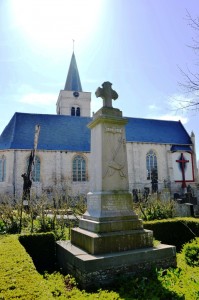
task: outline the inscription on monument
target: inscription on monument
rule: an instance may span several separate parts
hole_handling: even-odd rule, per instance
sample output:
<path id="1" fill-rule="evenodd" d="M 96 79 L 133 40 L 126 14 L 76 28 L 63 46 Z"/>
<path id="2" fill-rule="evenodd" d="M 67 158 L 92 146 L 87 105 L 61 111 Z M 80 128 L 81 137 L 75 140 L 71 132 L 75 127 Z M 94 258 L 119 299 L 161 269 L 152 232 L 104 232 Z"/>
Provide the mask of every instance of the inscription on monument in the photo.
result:
<path id="1" fill-rule="evenodd" d="M 109 199 L 109 201 L 103 204 L 106 204 L 102 206 L 102 208 L 109 211 L 116 210 L 117 206 L 116 207 L 116 203 L 114 199 Z"/>
<path id="2" fill-rule="evenodd" d="M 113 127 L 114 128 L 109 127 L 106 127 L 105 130 L 105 132 L 118 133 L 122 133 L 122 129 L 121 128 L 117 128 Z"/>
<path id="3" fill-rule="evenodd" d="M 99 209 L 99 197 L 97 196 L 91 196 L 90 199 L 92 201 L 89 201 L 89 210 L 94 210 L 92 211 L 97 210 Z"/>

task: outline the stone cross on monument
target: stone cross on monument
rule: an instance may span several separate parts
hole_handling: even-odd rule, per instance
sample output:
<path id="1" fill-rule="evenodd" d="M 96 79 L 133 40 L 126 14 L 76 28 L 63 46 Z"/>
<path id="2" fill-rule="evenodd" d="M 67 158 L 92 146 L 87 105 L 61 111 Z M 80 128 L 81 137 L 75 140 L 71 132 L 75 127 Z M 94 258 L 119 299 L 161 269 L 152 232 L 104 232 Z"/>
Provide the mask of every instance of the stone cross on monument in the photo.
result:
<path id="1" fill-rule="evenodd" d="M 188 161 L 190 160 L 186 160 L 183 155 L 183 153 L 181 153 L 180 159 L 179 159 L 175 161 L 179 163 L 182 174 L 182 188 L 186 188 L 185 172 L 186 163 L 190 162 Z"/>
<path id="2" fill-rule="evenodd" d="M 98 88 L 95 93 L 96 97 L 101 97 L 103 100 L 103 106 L 106 107 L 112 107 L 112 99 L 115 100 L 119 97 L 118 96 L 117 92 L 112 89 L 112 83 L 108 82 L 104 82 L 102 85 L 103 88 L 98 87 Z"/>

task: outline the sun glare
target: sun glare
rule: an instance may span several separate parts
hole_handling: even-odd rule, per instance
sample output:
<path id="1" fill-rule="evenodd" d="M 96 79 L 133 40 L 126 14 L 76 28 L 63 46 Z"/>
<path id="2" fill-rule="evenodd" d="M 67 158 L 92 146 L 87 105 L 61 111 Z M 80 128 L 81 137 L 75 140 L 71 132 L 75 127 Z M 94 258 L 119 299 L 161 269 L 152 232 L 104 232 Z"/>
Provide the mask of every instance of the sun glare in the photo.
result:
<path id="1" fill-rule="evenodd" d="M 32 0 L 19 0 L 15 1 L 12 1 L 11 7 L 14 24 L 30 43 L 35 43 L 38 47 L 57 48 L 67 47 L 67 43 L 71 48 L 71 40 L 74 39 L 81 43 L 83 40 L 87 39 L 91 36 L 95 29 L 99 20 L 99 13 L 102 1 L 98 0 Z"/>

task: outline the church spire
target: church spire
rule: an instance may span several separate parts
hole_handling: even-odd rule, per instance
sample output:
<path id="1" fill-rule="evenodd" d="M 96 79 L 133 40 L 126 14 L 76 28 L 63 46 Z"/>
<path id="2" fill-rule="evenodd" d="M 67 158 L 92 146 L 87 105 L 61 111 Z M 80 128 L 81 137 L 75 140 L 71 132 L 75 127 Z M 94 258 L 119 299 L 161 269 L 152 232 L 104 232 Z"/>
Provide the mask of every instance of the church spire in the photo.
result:
<path id="1" fill-rule="evenodd" d="M 80 79 L 75 57 L 74 50 L 73 52 L 70 64 L 66 81 L 64 89 L 66 91 L 75 91 L 82 92 L 82 88 Z"/>

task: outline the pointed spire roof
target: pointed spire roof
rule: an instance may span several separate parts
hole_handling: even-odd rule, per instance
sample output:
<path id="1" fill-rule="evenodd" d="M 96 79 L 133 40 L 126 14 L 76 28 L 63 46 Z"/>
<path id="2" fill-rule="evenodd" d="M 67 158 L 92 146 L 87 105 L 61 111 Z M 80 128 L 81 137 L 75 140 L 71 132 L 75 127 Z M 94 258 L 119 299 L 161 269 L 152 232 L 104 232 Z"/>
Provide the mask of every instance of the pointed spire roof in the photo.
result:
<path id="1" fill-rule="evenodd" d="M 64 90 L 69 91 L 77 91 L 82 92 L 82 88 L 81 84 L 78 70 L 76 62 L 76 60 L 74 52 L 73 53 L 71 59 L 71 60 L 70 64 L 66 81 L 65 85 Z"/>

